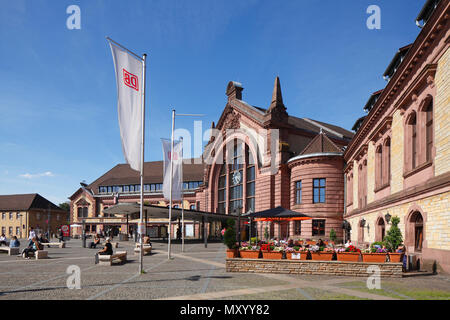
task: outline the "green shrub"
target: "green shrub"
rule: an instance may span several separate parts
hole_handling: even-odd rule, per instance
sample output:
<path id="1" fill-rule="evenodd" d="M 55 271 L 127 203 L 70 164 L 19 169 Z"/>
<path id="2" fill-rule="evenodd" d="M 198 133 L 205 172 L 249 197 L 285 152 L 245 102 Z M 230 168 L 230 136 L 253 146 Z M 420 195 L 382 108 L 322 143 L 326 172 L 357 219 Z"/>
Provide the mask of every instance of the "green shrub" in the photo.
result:
<path id="1" fill-rule="evenodd" d="M 227 220 L 227 226 L 224 235 L 224 243 L 227 247 L 229 249 L 235 249 L 236 247 L 236 237 L 235 226 L 234 228 L 235 223 L 234 219 L 231 219 L 231 218 Z"/>
<path id="2" fill-rule="evenodd" d="M 253 237 L 250 239 L 250 243 L 252 244 L 256 244 L 260 239 L 256 238 L 258 237 Z"/>
<path id="3" fill-rule="evenodd" d="M 393 216 L 391 220 L 391 224 L 392 224 L 391 228 L 388 230 L 384 239 L 384 244 L 390 253 L 391 252 L 395 252 L 399 245 L 403 244 L 403 240 L 401 231 L 398 226 L 399 222 L 400 222 L 400 218 L 396 216 Z"/>
<path id="4" fill-rule="evenodd" d="M 269 238 L 269 234 L 268 227 L 265 227 L 264 234 L 264 238 L 265 236 L 266 242 Z"/>
<path id="5" fill-rule="evenodd" d="M 335 241 L 337 237 L 336 233 L 334 229 L 331 229 L 330 232 L 330 240 L 334 242 Z"/>

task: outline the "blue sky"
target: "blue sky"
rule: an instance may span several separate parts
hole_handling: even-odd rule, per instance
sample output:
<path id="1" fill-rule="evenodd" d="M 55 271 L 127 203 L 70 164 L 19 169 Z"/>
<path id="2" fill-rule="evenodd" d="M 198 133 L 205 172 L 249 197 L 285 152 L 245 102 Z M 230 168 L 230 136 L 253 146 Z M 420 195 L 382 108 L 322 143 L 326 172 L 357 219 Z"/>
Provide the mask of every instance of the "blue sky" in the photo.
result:
<path id="1" fill-rule="evenodd" d="M 209 128 L 212 121 L 217 122 L 226 103 L 225 89 L 229 80 L 239 81 L 244 85 L 243 100 L 266 109 L 269 105 L 275 77 L 280 76 L 284 102 L 290 115 L 324 121 L 350 129 L 357 118 L 363 115 L 363 107 L 371 93 L 386 86 L 382 75 L 397 49 L 414 41 L 420 30 L 413 21 L 426 1 L 395 0 L 374 0 L 322 1 L 298 0 L 273 1 L 265 0 L 156 0 L 129 1 L 107 0 L 70 1 L 60 0 L 0 0 L 0 194 L 30 193 L 36 192 L 58 204 L 66 200 L 79 186 L 80 180 L 91 182 L 116 164 L 124 162 L 121 146 L 117 117 L 116 88 L 112 56 L 104 36 L 109 36 L 139 54 L 148 53 L 146 133 L 146 161 L 162 159 L 160 137 L 170 137 L 171 107 L 180 113 L 203 113 L 203 130 Z M 381 7 L 381 30 L 368 30 L 366 8 L 373 3 Z M 81 8 L 81 30 L 68 30 L 66 8 L 74 3 Z M 193 131 L 193 119 L 179 118 L 176 126 Z"/>

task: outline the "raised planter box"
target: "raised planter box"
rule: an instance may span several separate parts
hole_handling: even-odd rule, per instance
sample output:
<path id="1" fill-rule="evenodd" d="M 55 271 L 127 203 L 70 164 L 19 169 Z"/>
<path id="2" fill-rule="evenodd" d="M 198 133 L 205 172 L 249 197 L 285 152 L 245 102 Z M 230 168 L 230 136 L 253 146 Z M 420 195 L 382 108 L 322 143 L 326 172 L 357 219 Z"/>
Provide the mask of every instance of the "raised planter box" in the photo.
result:
<path id="1" fill-rule="evenodd" d="M 258 259 L 253 259 L 236 258 L 232 259 L 226 259 L 226 272 L 268 273 L 291 274 L 322 275 L 363 277 L 366 278 L 374 273 L 367 268 L 375 265 L 380 268 L 380 276 L 383 278 L 399 278 L 403 276 L 401 263 L 377 263 L 330 261 L 298 260 L 290 260 L 284 259 L 280 260 Z"/>
<path id="2" fill-rule="evenodd" d="M 226 252 L 226 257 L 229 258 L 234 258 L 239 257 L 239 250 L 237 249 L 227 249 Z"/>
<path id="3" fill-rule="evenodd" d="M 315 261 L 331 261 L 333 256 L 333 253 L 331 252 L 311 252 L 311 259 Z"/>
<path id="4" fill-rule="evenodd" d="M 286 252 L 286 259 L 291 260 L 306 260 L 307 252 L 299 251 L 295 251 L 293 252 Z M 294 259 L 293 257 L 294 254 Z"/>
<path id="5" fill-rule="evenodd" d="M 337 261 L 343 261 L 358 262 L 360 259 L 360 253 L 358 252 L 340 252 L 342 253 L 337 253 Z"/>
<path id="6" fill-rule="evenodd" d="M 262 251 L 263 260 L 264 259 L 282 259 L 282 256 L 283 252 L 279 251 Z"/>
<path id="7" fill-rule="evenodd" d="M 395 263 L 402 263 L 403 259 L 403 257 L 404 253 L 388 253 L 389 255 L 390 262 Z"/>
<path id="8" fill-rule="evenodd" d="M 369 262 L 384 263 L 386 260 L 387 253 L 362 253 L 362 261 L 365 262 Z"/>
<path id="9" fill-rule="evenodd" d="M 258 259 L 259 257 L 260 251 L 252 250 L 239 250 L 240 257 L 246 259 Z"/>

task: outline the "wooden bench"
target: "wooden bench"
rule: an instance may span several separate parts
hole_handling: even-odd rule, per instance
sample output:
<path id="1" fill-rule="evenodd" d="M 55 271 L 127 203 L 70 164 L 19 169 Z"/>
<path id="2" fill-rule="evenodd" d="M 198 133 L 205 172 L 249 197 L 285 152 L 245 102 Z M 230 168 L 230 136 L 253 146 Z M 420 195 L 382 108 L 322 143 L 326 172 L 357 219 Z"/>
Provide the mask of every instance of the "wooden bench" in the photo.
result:
<path id="1" fill-rule="evenodd" d="M 144 255 L 149 255 L 151 254 L 152 246 L 148 245 L 144 245 L 143 248 L 144 251 L 143 252 Z M 140 246 L 136 246 L 135 250 L 134 248 L 134 253 L 137 254 L 139 254 L 141 250 Z"/>
<path id="2" fill-rule="evenodd" d="M 127 252 L 125 251 L 119 251 L 112 255 L 98 255 L 99 259 L 99 265 L 107 265 L 111 266 L 113 261 L 117 259 L 121 261 L 121 263 L 126 263 L 127 259 Z"/>
<path id="3" fill-rule="evenodd" d="M 47 247 L 54 246 L 58 246 L 60 248 L 65 248 L 65 242 L 51 242 L 47 243 L 42 243 L 43 246 L 49 246 Z"/>
<path id="4" fill-rule="evenodd" d="M 3 252 L 7 252 L 9 256 L 14 255 L 18 255 L 20 252 L 20 248 L 16 247 L 17 248 L 4 247 L 0 247 L 0 251 Z"/>

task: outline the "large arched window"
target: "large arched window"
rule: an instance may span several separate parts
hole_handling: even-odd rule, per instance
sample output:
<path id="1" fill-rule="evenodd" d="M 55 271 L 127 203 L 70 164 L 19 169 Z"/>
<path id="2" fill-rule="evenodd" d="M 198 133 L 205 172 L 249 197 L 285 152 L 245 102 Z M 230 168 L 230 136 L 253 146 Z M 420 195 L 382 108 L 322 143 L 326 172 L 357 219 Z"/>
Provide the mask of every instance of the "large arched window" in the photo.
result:
<path id="1" fill-rule="evenodd" d="M 220 170 L 218 178 L 218 198 L 217 209 L 219 213 L 224 213 L 233 214 L 241 212 L 255 211 L 255 192 L 256 170 L 254 159 L 248 146 L 240 140 L 236 139 L 233 142 L 233 147 L 226 151 L 232 153 L 224 158 L 229 159 L 229 163 L 224 163 Z"/>
<path id="2" fill-rule="evenodd" d="M 418 164 L 417 157 L 418 146 L 417 127 L 417 121 L 416 114 L 414 111 L 409 118 L 407 123 L 408 129 L 409 146 L 408 155 L 410 158 L 410 168 L 411 170 L 416 168 Z"/>
<path id="3" fill-rule="evenodd" d="M 376 170 L 375 187 L 377 188 L 381 187 L 383 184 L 383 148 L 382 146 L 378 146 L 376 150 L 375 161 L 376 163 L 375 172 Z"/>
<path id="4" fill-rule="evenodd" d="M 426 120 L 425 125 L 426 130 L 425 135 L 426 157 L 426 161 L 431 161 L 432 159 L 433 136 L 433 101 L 431 98 L 430 100 L 426 106 L 423 110 L 423 111 L 426 115 L 425 120 Z"/>
<path id="5" fill-rule="evenodd" d="M 383 184 L 385 185 L 390 183 L 391 171 L 391 162 L 390 158 L 391 148 L 391 142 L 389 137 L 385 140 L 383 148 L 383 174 L 382 172 L 383 180 Z"/>

